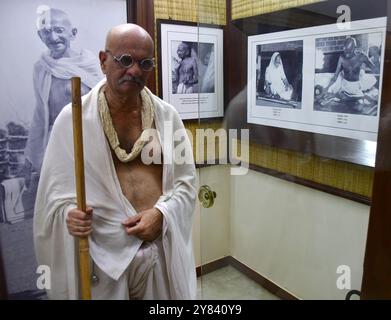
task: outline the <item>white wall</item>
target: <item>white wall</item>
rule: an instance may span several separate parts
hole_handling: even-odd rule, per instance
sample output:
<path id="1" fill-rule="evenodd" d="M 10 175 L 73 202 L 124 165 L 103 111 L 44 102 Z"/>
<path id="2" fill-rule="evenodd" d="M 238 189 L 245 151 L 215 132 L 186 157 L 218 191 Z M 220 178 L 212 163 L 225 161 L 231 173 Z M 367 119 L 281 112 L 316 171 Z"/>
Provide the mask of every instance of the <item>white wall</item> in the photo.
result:
<path id="1" fill-rule="evenodd" d="M 351 272 L 351 288 L 360 290 L 369 212 L 369 207 L 361 204 L 253 171 L 244 176 L 230 176 L 228 166 L 214 166 L 201 169 L 201 184 L 208 184 L 217 191 L 216 205 L 211 209 L 203 209 L 197 212 L 199 233 L 195 243 L 198 241 L 198 265 L 207 263 L 229 254 L 297 297 L 303 299 L 344 299 L 347 290 L 339 290 L 336 285 L 338 265 L 349 265 Z"/>

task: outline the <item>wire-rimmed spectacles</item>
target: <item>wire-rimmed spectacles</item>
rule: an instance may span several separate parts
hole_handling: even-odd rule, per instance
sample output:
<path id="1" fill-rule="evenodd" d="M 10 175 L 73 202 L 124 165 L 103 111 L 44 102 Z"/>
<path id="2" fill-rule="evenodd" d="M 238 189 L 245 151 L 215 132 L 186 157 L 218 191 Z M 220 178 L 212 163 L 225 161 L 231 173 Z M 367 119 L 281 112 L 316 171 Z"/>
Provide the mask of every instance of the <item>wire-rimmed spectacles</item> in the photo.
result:
<path id="1" fill-rule="evenodd" d="M 120 66 L 127 69 L 133 66 L 135 62 L 137 62 L 142 70 L 148 72 L 146 71 L 150 71 L 155 67 L 155 63 L 154 58 L 148 58 L 136 61 L 130 54 L 122 54 L 122 55 L 118 57 L 112 54 L 108 49 L 104 51 L 112 55 L 113 59 L 120 64 Z"/>

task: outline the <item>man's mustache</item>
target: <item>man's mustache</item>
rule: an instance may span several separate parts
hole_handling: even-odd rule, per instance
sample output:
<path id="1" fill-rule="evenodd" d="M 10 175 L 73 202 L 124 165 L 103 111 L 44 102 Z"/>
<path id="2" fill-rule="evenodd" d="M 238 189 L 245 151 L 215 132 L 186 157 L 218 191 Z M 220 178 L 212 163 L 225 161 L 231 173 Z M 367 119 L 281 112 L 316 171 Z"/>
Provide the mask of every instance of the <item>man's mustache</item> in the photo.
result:
<path id="1" fill-rule="evenodd" d="M 118 85 L 120 85 L 125 82 L 128 81 L 133 81 L 137 83 L 138 85 L 143 86 L 144 86 L 144 84 L 141 78 L 132 76 L 130 75 L 125 75 L 125 76 L 118 80 Z"/>
<path id="2" fill-rule="evenodd" d="M 52 41 L 48 43 L 51 45 L 55 45 L 64 43 L 64 41 L 60 40 L 56 40 L 58 41 Z"/>

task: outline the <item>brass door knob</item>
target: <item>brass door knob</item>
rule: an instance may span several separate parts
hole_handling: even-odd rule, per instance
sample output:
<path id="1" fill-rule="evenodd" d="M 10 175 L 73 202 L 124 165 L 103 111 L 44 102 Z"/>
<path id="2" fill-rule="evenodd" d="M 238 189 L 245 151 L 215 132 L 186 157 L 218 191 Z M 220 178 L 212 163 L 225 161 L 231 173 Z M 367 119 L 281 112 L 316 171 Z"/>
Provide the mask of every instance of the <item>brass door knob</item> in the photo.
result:
<path id="1" fill-rule="evenodd" d="M 203 207 L 208 208 L 212 207 L 214 204 L 214 200 L 216 197 L 217 196 L 215 191 L 213 191 L 208 185 L 204 185 L 200 187 L 198 195 L 198 198 Z"/>

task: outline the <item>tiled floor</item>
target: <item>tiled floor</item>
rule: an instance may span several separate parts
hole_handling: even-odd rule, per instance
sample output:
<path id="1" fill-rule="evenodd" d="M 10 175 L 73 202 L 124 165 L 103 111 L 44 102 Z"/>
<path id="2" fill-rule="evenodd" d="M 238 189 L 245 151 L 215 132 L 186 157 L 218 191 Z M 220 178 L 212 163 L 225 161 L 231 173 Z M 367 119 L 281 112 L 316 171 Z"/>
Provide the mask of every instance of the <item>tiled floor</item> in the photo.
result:
<path id="1" fill-rule="evenodd" d="M 198 299 L 203 300 L 279 300 L 279 298 L 268 291 L 233 267 L 231 266 L 226 266 L 215 271 L 199 277 L 197 281 L 198 289 Z"/>

